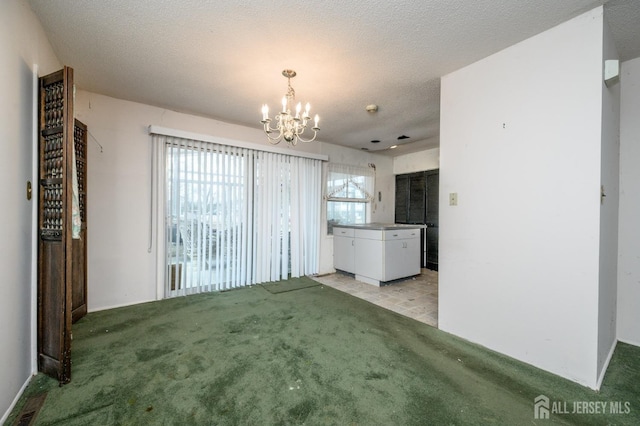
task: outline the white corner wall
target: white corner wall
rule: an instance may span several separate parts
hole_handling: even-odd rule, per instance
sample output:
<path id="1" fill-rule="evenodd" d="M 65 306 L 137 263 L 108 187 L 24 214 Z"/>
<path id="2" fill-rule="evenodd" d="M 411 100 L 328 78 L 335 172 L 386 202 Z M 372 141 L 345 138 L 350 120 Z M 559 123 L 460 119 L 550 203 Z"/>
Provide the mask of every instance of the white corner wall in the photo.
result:
<path id="1" fill-rule="evenodd" d="M 3 276 L 0 288 L 0 376 L 0 423 L 4 422 L 19 393 L 35 370 L 36 351 L 35 342 L 36 320 L 35 311 L 35 254 L 32 249 L 35 238 L 32 230 L 37 194 L 30 202 L 26 198 L 26 183 L 30 180 L 37 191 L 37 180 L 34 174 L 35 137 L 34 130 L 36 109 L 35 100 L 36 89 L 34 72 L 38 70 L 41 75 L 54 71 L 60 66 L 38 20 L 25 2 L 17 0 L 2 0 L 0 4 L 0 85 L 0 138 L 2 149 L 0 157 L 0 181 L 2 185 L 3 207 L 0 211 L 0 233 L 2 240 L 0 247 L 0 268 Z"/>
<path id="2" fill-rule="evenodd" d="M 441 329 L 590 387 L 597 387 L 596 371 L 598 328 L 600 185 L 603 10 L 598 8 L 442 78 L 440 154 L 440 199 L 439 324 Z M 449 206 L 449 193 L 458 193 L 458 206 Z"/>
<path id="3" fill-rule="evenodd" d="M 601 184 L 606 196 L 602 200 L 600 206 L 600 246 L 598 312 L 598 346 L 597 361 L 598 389 L 602 381 L 617 341 L 616 326 L 618 242 L 619 178 L 620 84 L 615 84 L 610 87 L 605 86 L 603 73 L 601 80 L 602 96 L 601 176 Z M 619 57 L 607 21 L 603 20 L 603 51 L 602 64 L 607 60 L 617 60 Z"/>
<path id="4" fill-rule="evenodd" d="M 156 300 L 155 255 L 155 243 L 149 253 L 150 189 L 150 154 L 151 140 L 146 128 L 149 124 L 266 145 L 266 139 L 258 123 L 254 129 L 113 98 L 80 90 L 76 95 L 76 117 L 88 126 L 88 188 L 87 201 L 88 223 L 88 309 L 92 311 Z M 297 145 L 294 150 L 326 154 L 332 162 L 363 165 L 376 164 L 376 190 L 382 192 L 382 202 L 373 204 L 372 220 L 381 221 L 392 220 L 394 208 L 392 162 L 390 158 L 319 142 Z M 333 272 L 333 247 L 331 237 L 326 237 L 326 224 L 323 224 L 321 245 L 320 273 Z"/>
<path id="5" fill-rule="evenodd" d="M 640 298 L 640 232 L 640 166 L 640 119 L 640 57 L 623 63 L 621 68 L 620 155 L 620 193 L 618 283 L 617 314 L 617 334 L 620 341 L 640 346 L 640 310 L 638 306 Z"/>

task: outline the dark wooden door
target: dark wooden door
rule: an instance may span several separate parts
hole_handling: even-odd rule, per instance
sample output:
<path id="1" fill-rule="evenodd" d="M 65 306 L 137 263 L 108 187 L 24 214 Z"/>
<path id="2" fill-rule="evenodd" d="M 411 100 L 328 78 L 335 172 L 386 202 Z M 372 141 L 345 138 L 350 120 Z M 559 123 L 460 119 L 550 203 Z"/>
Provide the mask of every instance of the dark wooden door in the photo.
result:
<path id="1" fill-rule="evenodd" d="M 426 202 L 426 184 L 424 172 L 396 175 L 395 219 L 395 223 L 414 224 L 423 224 L 425 220 Z"/>
<path id="2" fill-rule="evenodd" d="M 414 224 L 425 224 L 426 200 L 426 181 L 424 172 L 420 172 L 418 173 L 409 174 L 409 201 L 407 223 Z"/>
<path id="3" fill-rule="evenodd" d="M 40 87 L 39 118 L 40 127 L 39 142 L 39 198 L 38 219 L 39 235 L 38 262 L 38 370 L 57 379 L 61 383 L 67 383 L 71 376 L 72 271 L 73 265 L 71 224 L 72 186 L 72 151 L 74 147 L 73 92 L 73 69 L 67 68 L 39 79 Z"/>
<path id="4" fill-rule="evenodd" d="M 396 175 L 396 182 L 395 205 L 395 223 L 407 223 L 409 204 L 409 177 L 406 173 L 402 175 Z"/>
<path id="5" fill-rule="evenodd" d="M 421 172 L 396 175 L 396 189 L 395 222 L 409 224 L 423 224 L 427 227 L 421 231 L 421 266 L 434 270 L 438 270 L 438 242 L 439 222 L 438 218 L 439 200 L 439 169 Z"/>
<path id="6" fill-rule="evenodd" d="M 435 170 L 426 172 L 426 217 L 425 224 L 427 225 L 425 241 L 426 251 L 426 262 L 425 266 L 429 269 L 438 271 L 439 219 L 439 171 Z"/>
<path id="7" fill-rule="evenodd" d="M 72 239 L 72 256 L 73 260 L 72 279 L 72 322 L 74 323 L 87 314 L 87 222 L 86 218 L 87 158 L 87 126 L 83 123 L 76 119 L 74 129 L 74 141 L 76 172 L 78 184 L 78 191 L 79 211 L 81 222 L 80 237 Z"/>

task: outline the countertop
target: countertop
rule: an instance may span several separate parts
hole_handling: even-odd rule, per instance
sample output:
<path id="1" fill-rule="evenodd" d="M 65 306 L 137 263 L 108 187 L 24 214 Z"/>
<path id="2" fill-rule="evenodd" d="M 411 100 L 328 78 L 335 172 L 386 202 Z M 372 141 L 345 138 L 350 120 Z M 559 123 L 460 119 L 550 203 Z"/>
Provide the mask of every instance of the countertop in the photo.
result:
<path id="1" fill-rule="evenodd" d="M 383 223 L 368 223 L 364 224 L 340 224 L 334 225 L 334 229 L 335 228 L 339 227 L 344 228 L 365 229 L 370 230 L 383 230 L 406 229 L 415 229 L 426 228 L 426 225 L 418 224 L 405 224 Z"/>

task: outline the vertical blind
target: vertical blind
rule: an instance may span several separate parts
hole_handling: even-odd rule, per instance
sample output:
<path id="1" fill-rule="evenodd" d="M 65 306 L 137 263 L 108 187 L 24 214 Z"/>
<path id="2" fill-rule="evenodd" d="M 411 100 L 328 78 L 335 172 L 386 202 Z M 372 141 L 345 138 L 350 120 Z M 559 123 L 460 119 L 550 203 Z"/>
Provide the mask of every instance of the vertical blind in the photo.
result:
<path id="1" fill-rule="evenodd" d="M 154 134 L 154 146 L 159 151 L 156 155 L 156 181 L 163 186 L 159 199 L 157 217 L 164 219 L 163 244 L 159 244 L 163 268 L 165 295 L 169 297 L 200 292 L 221 290 L 317 273 L 319 262 L 321 196 L 321 161 L 221 144 Z"/>

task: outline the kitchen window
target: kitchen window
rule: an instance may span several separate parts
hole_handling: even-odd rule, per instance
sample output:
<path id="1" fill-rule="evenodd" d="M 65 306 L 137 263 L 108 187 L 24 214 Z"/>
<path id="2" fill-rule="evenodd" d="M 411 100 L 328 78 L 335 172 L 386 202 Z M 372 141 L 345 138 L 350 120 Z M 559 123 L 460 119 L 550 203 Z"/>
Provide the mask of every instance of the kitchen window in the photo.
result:
<path id="1" fill-rule="evenodd" d="M 375 168 L 355 166 L 341 164 L 329 163 L 327 167 L 327 177 L 325 197 L 327 210 L 327 231 L 328 235 L 333 235 L 333 226 L 340 224 L 351 224 L 366 223 L 370 214 L 370 204 L 373 199 L 375 179 Z"/>

